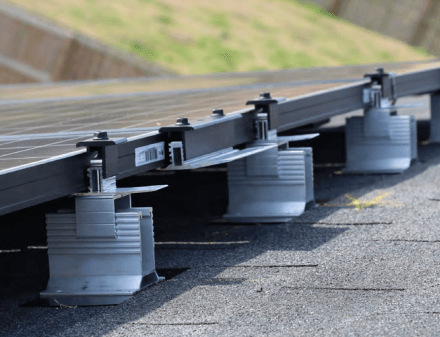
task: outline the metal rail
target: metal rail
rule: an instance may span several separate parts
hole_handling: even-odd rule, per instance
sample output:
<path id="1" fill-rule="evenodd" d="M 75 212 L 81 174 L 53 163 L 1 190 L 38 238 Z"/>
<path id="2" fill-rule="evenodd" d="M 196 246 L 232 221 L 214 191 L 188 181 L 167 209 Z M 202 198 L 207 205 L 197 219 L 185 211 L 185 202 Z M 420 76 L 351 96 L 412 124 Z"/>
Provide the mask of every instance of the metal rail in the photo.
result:
<path id="1" fill-rule="evenodd" d="M 328 119 L 336 115 L 346 113 L 355 110 L 362 109 L 367 105 L 362 101 L 363 91 L 372 82 L 368 79 L 357 82 L 356 83 L 299 97 L 290 99 L 280 104 L 279 118 L 280 124 L 277 130 L 282 131 L 295 128 Z"/>
<path id="2" fill-rule="evenodd" d="M 172 159 L 168 151 L 169 145 L 173 142 L 181 142 L 183 160 L 189 160 L 229 148 L 238 148 L 255 139 L 255 121 L 259 112 L 268 112 L 269 129 L 283 131 L 326 120 L 334 116 L 356 110 L 365 108 L 369 103 L 365 101 L 364 92 L 374 82 L 383 79 L 378 75 L 372 75 L 352 84 L 297 97 L 286 100 L 277 100 L 270 98 L 263 98 L 247 102 L 255 106 L 226 115 L 215 114 L 189 124 L 183 119 L 174 125 L 163 127 L 158 131 L 135 137 L 127 141 L 114 145 L 114 150 L 109 152 L 104 159 L 113 174 L 119 179 L 147 171 L 167 167 Z M 88 183 L 86 170 L 94 153 L 83 150 L 36 163 L 13 170 L 3 171 L 0 175 L 0 215 L 1 215 L 86 190 Z M 393 98 L 415 95 L 430 94 L 440 91 L 440 67 L 428 70 L 416 71 L 395 76 L 394 81 L 383 81 L 382 85 L 386 94 L 393 93 Z M 151 146 L 160 146 L 166 153 L 158 160 L 139 164 L 136 160 L 136 152 L 143 148 L 147 149 Z"/>

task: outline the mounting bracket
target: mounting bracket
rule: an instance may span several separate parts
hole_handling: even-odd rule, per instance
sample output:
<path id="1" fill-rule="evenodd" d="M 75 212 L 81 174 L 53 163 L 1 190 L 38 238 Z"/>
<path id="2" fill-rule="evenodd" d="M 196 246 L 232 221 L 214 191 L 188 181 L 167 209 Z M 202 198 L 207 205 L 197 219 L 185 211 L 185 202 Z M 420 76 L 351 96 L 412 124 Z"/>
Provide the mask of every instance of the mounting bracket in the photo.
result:
<path id="1" fill-rule="evenodd" d="M 313 161 L 311 148 L 290 148 L 288 142 L 300 139 L 277 139 L 279 146 L 255 155 L 229 163 L 228 170 L 229 203 L 228 210 L 224 218 L 234 222 L 250 222 L 273 223 L 286 222 L 299 215 L 314 205 L 313 182 Z M 252 143 L 247 147 L 262 146 L 257 143 Z"/>
<path id="2" fill-rule="evenodd" d="M 272 98 L 269 92 L 262 92 L 259 97 L 254 99 L 247 102 L 246 105 L 254 105 L 256 113 L 262 113 L 267 114 L 267 118 L 268 130 L 272 130 L 276 129 L 279 125 L 279 107 L 278 103 L 284 102 L 286 99 L 283 97 L 276 98 Z"/>
<path id="3" fill-rule="evenodd" d="M 383 88 L 379 85 L 372 85 L 371 88 L 364 91 L 364 103 L 369 103 L 371 107 L 364 109 L 364 117 L 354 117 L 346 119 L 346 167 L 344 172 L 349 173 L 398 173 L 410 167 L 412 161 L 417 159 L 417 133 L 416 124 L 414 116 L 397 116 L 397 107 L 391 104 L 388 99 L 382 96 Z"/>
<path id="4" fill-rule="evenodd" d="M 98 149 L 98 156 L 92 160 L 88 173 L 90 181 L 89 192 L 75 194 L 75 210 L 61 210 L 54 214 L 46 214 L 50 276 L 46 291 L 40 292 L 40 298 L 50 305 L 56 306 L 60 304 L 73 305 L 101 305 L 118 304 L 142 289 L 161 280 L 155 270 L 152 207 L 135 208 L 131 206 L 131 194 L 151 192 L 167 187 L 167 185 L 127 188 L 116 188 L 116 176 L 105 178 L 103 172 L 114 172 L 110 164 L 111 160 L 107 162 L 107 170 L 102 169 L 106 162 L 106 154 L 113 154 L 107 148 L 115 145 L 112 141 L 102 142 L 98 139 L 99 147 L 91 140 L 79 144 L 92 144 L 94 149 Z"/>
<path id="5" fill-rule="evenodd" d="M 313 180 L 313 161 L 311 148 L 290 148 L 288 143 L 301 140 L 314 138 L 320 134 L 285 137 L 278 137 L 276 130 L 269 130 L 268 123 L 265 123 L 265 114 L 259 114 L 256 120 L 257 138 L 254 142 L 247 144 L 247 148 L 261 147 L 263 144 L 267 146 L 271 144 L 278 145 L 263 152 L 229 163 L 228 170 L 229 206 L 224 218 L 234 222 L 252 222 L 273 223 L 286 222 L 299 215 L 314 205 Z"/>

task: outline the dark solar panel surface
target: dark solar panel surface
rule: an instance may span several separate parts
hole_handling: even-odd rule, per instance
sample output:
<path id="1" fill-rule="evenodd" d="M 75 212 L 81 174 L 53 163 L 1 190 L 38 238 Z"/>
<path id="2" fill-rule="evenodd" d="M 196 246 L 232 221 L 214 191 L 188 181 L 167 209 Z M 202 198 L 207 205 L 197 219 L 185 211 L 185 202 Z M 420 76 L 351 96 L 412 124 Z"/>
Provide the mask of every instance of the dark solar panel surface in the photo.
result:
<path id="1" fill-rule="evenodd" d="M 75 147 L 76 142 L 91 138 L 96 130 L 105 130 L 114 138 L 124 137 L 129 138 L 154 132 L 160 127 L 173 124 L 178 117 L 187 117 L 192 121 L 208 116 L 213 108 L 223 108 L 226 113 L 246 108 L 245 102 L 258 96 L 259 92 L 269 90 L 273 97 L 284 97 L 289 98 L 343 85 L 340 79 L 361 78 L 363 73 L 372 70 L 373 66 L 354 66 L 356 67 L 280 71 L 240 74 L 224 74 L 208 76 L 195 76 L 141 80 L 82 82 L 78 84 L 68 84 L 32 86 L 27 85 L 21 86 L 0 87 L 0 174 L 4 174 L 21 166 L 38 165 L 40 161 L 46 161 L 84 151 Z M 405 71 L 437 66 L 435 63 L 389 65 L 390 70 Z"/>
<path id="2" fill-rule="evenodd" d="M 170 92 L 170 91 L 179 92 L 188 90 L 228 88 L 232 87 L 241 88 L 254 88 L 270 84 L 274 85 L 286 83 L 294 83 L 298 85 L 303 85 L 311 82 L 340 81 L 349 79 L 362 78 L 364 74 L 372 72 L 376 65 L 356 65 L 352 66 L 327 68 L 289 69 L 273 71 L 238 73 L 226 73 L 205 75 L 138 78 L 89 81 L 75 81 L 52 84 L 42 84 L 20 85 L 0 86 L 0 104 L 5 100 L 35 99 L 61 97 L 67 98 L 72 97 L 100 96 L 112 94 L 120 94 Z M 384 64 L 386 71 L 401 71 L 417 70 L 439 66 L 439 62 L 432 61 L 420 63 L 408 63 Z"/>
<path id="3" fill-rule="evenodd" d="M 64 100 L 58 102 L 51 100 L 46 102 L 13 104 L 0 106 L 1 123 L 0 128 L 0 170 L 8 170 L 18 166 L 32 163 L 77 151 L 75 144 L 80 141 L 91 138 L 95 130 L 107 130 L 111 136 L 116 138 L 123 137 L 129 138 L 153 132 L 162 126 L 173 124 L 178 117 L 187 117 L 191 120 L 207 116 L 211 113 L 211 109 L 221 107 L 226 113 L 246 108 L 245 102 L 259 95 L 259 90 L 251 89 L 244 90 L 231 90 L 191 92 L 186 94 L 152 95 L 119 98 Z M 337 86 L 339 84 L 320 84 L 303 87 L 285 87 L 269 88 L 274 96 L 291 97 L 319 90 Z"/>

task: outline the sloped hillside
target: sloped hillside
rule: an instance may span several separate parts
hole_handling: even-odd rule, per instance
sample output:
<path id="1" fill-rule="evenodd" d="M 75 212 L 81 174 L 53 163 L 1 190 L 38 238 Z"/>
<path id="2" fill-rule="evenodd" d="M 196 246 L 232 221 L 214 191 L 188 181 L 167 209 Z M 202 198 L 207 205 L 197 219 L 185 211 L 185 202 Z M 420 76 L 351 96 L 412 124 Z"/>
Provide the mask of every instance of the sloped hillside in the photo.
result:
<path id="1" fill-rule="evenodd" d="M 333 66 L 355 64 L 425 60 L 432 57 L 425 52 L 408 46 L 401 42 L 358 27 L 333 16 L 318 7 L 305 2 L 293 0 L 251 0 L 247 1 L 227 0 L 218 1 L 192 0 L 183 1 L 165 0 L 8 0 L 12 4 L 21 6 L 36 14 L 47 17 L 55 22 L 125 51 L 133 53 L 181 74 L 197 74 L 215 72 L 245 71 L 299 67 Z"/>

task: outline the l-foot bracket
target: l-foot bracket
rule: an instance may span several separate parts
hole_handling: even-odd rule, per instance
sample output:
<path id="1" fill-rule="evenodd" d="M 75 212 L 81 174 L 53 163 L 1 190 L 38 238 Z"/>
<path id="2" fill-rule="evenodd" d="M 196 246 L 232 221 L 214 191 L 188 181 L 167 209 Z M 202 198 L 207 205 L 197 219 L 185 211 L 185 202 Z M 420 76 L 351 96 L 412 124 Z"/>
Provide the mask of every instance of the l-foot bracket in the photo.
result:
<path id="1" fill-rule="evenodd" d="M 349 173 L 399 173 L 409 168 L 412 161 L 417 160 L 417 135 L 416 122 L 414 116 L 403 116 L 392 114 L 396 109 L 388 103 L 387 99 L 382 99 L 380 92 L 380 86 L 373 86 L 370 91 L 374 97 L 371 108 L 365 109 L 363 117 L 354 117 L 347 119 L 346 130 L 346 167 L 344 172 Z"/>
<path id="2" fill-rule="evenodd" d="M 160 281 L 155 269 L 152 208 L 148 207 L 136 208 L 131 206 L 131 194 L 150 192 L 167 187 L 167 185 L 117 189 L 115 177 L 103 178 L 102 157 L 92 160 L 88 173 L 90 180 L 89 192 L 75 194 L 75 209 L 63 210 L 46 216 L 50 278 L 46 290 L 40 293 L 41 300 L 52 306 L 65 305 L 107 305 L 120 303 L 144 288 Z"/>
<path id="3" fill-rule="evenodd" d="M 299 215 L 314 205 L 312 148 L 289 148 L 289 142 L 297 139 L 286 137 L 278 137 L 275 142 L 280 142 L 280 146 L 249 157 L 232 162 L 228 164 L 229 206 L 224 218 L 234 222 L 250 222 L 273 223 L 286 222 Z M 248 145 L 249 147 L 260 146 L 260 141 Z"/>

